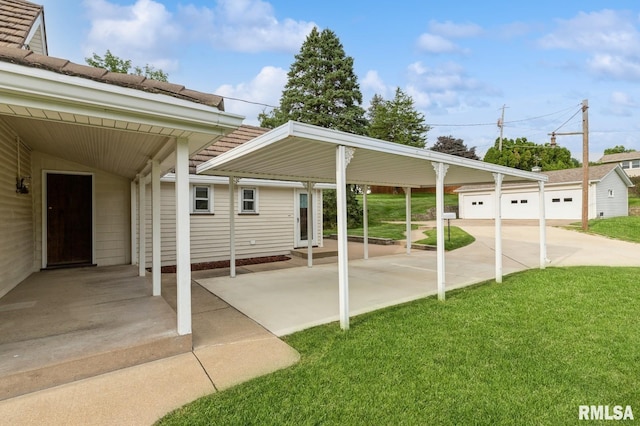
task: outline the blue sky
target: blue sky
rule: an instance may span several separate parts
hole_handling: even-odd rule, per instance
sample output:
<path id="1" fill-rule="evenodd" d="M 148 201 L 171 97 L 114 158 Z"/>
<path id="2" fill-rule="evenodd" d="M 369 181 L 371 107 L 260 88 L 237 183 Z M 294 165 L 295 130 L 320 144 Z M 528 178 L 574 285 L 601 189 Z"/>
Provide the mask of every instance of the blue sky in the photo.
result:
<path id="1" fill-rule="evenodd" d="M 309 31 L 315 26 L 333 30 L 354 62 L 366 110 L 374 93 L 391 98 L 397 86 L 410 95 L 430 126 L 428 147 L 440 136 L 454 136 L 483 154 L 500 134 L 496 123 L 505 105 L 504 138 L 524 137 L 539 144 L 549 140 L 548 133 L 581 131 L 580 103 L 584 98 L 589 100 L 590 158 L 597 161 L 605 148 L 621 144 L 640 151 L 640 5 L 635 1 L 545 1 L 526 2 L 474 1 L 441 2 L 419 1 L 374 2 L 370 1 L 200 0 L 171 1 L 167 0 L 31 0 L 44 5 L 49 54 L 81 63 L 94 52 L 102 56 L 107 49 L 121 58 L 131 59 L 134 65 L 150 64 L 168 73 L 170 81 L 192 89 L 226 96 L 226 110 L 246 116 L 245 124 L 257 124 L 257 114 L 270 105 L 278 105 L 289 67 Z M 582 136 L 561 136 L 557 143 L 570 149 L 574 157 L 582 159 Z"/>

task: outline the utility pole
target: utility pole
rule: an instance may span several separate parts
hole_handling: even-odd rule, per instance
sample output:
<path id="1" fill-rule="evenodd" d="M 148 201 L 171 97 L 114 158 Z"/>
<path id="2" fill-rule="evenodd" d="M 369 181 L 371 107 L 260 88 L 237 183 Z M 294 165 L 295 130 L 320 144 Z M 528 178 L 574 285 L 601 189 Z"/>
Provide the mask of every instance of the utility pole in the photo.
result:
<path id="1" fill-rule="evenodd" d="M 588 100 L 586 99 L 582 101 L 582 132 L 576 132 L 558 133 L 554 132 L 550 133 L 551 137 L 551 146 L 555 148 L 556 144 L 555 138 L 559 135 L 583 135 L 583 151 L 582 170 L 583 174 L 582 179 L 582 201 L 581 224 L 584 231 L 588 230 L 589 183 L 589 136 L 588 113 Z"/>
<path id="2" fill-rule="evenodd" d="M 501 117 L 498 121 L 498 126 L 500 129 L 499 146 L 499 150 L 502 151 L 503 130 L 504 124 L 504 116 L 506 105 L 503 104 Z"/>

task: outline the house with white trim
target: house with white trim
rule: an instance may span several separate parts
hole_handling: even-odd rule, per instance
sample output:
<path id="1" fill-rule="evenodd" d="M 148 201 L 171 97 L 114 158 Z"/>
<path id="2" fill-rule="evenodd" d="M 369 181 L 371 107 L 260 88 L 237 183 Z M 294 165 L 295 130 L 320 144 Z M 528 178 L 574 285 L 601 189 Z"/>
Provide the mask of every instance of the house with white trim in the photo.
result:
<path id="1" fill-rule="evenodd" d="M 589 192 L 588 219 L 622 216 L 628 216 L 628 187 L 634 186 L 620 165 L 614 163 L 589 167 Z M 547 219 L 581 220 L 582 210 L 582 167 L 557 171 L 541 172 L 549 179 L 545 187 L 545 207 Z M 537 186 L 527 183 L 511 183 L 502 185 L 501 212 L 503 219 L 538 219 L 540 206 Z M 495 213 L 495 191 L 491 185 L 464 185 L 456 190 L 459 197 L 459 217 L 465 219 L 492 219 Z"/>
<path id="2" fill-rule="evenodd" d="M 640 151 L 632 151 L 634 152 L 629 152 L 614 154 L 603 155 L 598 162 L 604 164 L 619 164 L 626 173 L 631 177 L 640 176 Z"/>

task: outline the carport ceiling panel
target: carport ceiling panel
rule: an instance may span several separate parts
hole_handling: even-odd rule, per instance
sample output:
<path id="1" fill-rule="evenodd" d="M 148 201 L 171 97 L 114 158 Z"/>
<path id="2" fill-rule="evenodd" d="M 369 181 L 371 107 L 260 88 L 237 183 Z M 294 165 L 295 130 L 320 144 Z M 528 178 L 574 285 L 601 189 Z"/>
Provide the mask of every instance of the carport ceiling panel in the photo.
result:
<path id="1" fill-rule="evenodd" d="M 435 185 L 435 172 L 430 162 L 423 159 L 413 158 L 404 156 L 382 153 L 368 150 L 356 149 L 353 157 L 346 170 L 347 178 L 348 182 L 393 186 L 408 186 L 415 187 Z"/>

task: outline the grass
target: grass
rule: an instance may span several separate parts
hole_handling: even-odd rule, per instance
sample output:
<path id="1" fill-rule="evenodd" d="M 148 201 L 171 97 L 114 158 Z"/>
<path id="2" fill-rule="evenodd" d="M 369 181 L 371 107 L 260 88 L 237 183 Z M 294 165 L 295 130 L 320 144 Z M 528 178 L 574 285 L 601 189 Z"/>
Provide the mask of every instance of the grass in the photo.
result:
<path id="1" fill-rule="evenodd" d="M 405 224 L 390 224 L 385 222 L 401 221 L 405 221 L 406 208 L 405 203 L 405 196 L 402 192 L 401 194 L 369 194 L 367 198 L 369 225 L 369 236 L 380 238 L 391 238 L 395 240 L 401 240 L 405 239 L 405 232 L 406 228 Z M 435 194 L 421 193 L 414 193 L 411 198 L 412 216 L 412 221 L 421 220 L 421 216 L 425 215 L 428 209 L 435 207 Z M 458 198 L 456 194 L 445 194 L 445 205 L 458 205 Z M 363 236 L 363 228 L 351 228 L 348 231 L 348 235 Z M 337 233 L 337 229 L 323 229 L 324 236 Z M 358 195 L 358 201 L 362 206 L 362 195 Z M 412 225 L 412 229 L 418 228 Z"/>
<path id="2" fill-rule="evenodd" d="M 449 229 L 446 225 L 444 230 L 445 234 L 444 238 L 445 246 L 445 250 L 448 251 L 454 250 L 468 245 L 474 242 L 475 238 L 460 228 L 455 226 L 450 226 L 450 235 L 449 233 Z M 413 242 L 419 244 L 432 245 L 436 245 L 437 240 L 436 235 L 437 234 L 436 229 L 431 229 L 424 232 L 427 238 Z"/>
<path id="3" fill-rule="evenodd" d="M 367 196 L 367 201 L 369 213 L 369 220 L 371 224 L 387 221 L 405 221 L 405 194 L 371 194 Z M 412 193 L 411 202 L 412 220 L 420 220 L 422 215 L 426 214 L 427 210 L 436 206 L 436 201 L 435 194 L 423 193 Z M 458 198 L 457 194 L 445 194 L 445 205 L 458 205 Z M 362 194 L 357 197 L 361 206 L 362 204 Z"/>
<path id="4" fill-rule="evenodd" d="M 405 239 L 406 229 L 406 224 L 386 223 L 380 223 L 380 224 L 368 227 L 368 234 L 370 237 L 383 238 L 387 238 L 395 240 L 401 240 Z M 357 236 L 363 236 L 364 231 L 363 228 L 353 228 L 348 230 L 348 235 Z M 418 225 L 412 225 L 412 229 L 417 229 Z M 335 231 L 331 233 L 335 233 Z"/>
<path id="5" fill-rule="evenodd" d="M 589 232 L 605 236 L 616 239 L 633 242 L 640 243 L 640 216 L 627 216 L 623 217 L 618 217 L 602 219 L 595 219 L 588 222 L 589 228 Z M 579 228 L 580 223 L 573 224 Z"/>
<path id="6" fill-rule="evenodd" d="M 159 420 L 160 425 L 387 425 L 395 424 L 463 425 L 541 425 L 578 424 L 578 405 L 632 405 L 636 419 L 640 412 L 640 331 L 636 314 L 640 309 L 639 268 L 574 267 L 527 271 L 507 276 L 502 284 L 488 283 L 450 292 L 445 303 L 429 298 L 355 317 L 349 332 L 342 332 L 335 323 L 310 329 L 287 337 L 286 341 L 301 353 L 301 360 L 297 365 L 200 399 Z"/>
<path id="7" fill-rule="evenodd" d="M 640 195 L 635 195 L 629 194 L 628 203 L 629 207 L 640 207 Z"/>

